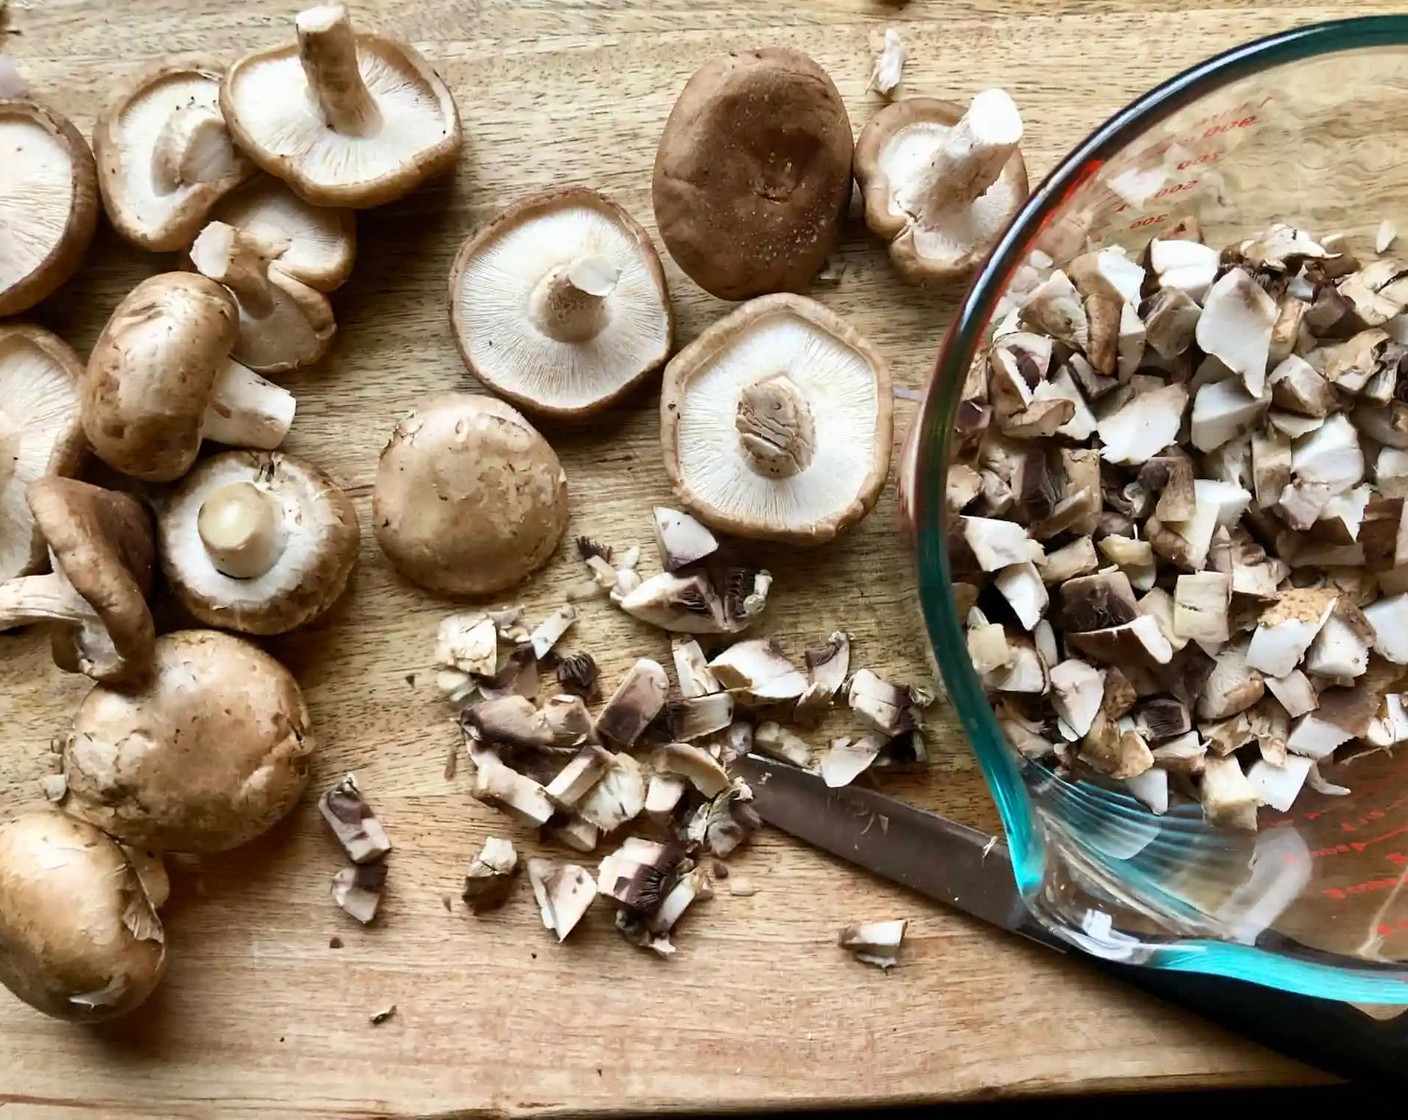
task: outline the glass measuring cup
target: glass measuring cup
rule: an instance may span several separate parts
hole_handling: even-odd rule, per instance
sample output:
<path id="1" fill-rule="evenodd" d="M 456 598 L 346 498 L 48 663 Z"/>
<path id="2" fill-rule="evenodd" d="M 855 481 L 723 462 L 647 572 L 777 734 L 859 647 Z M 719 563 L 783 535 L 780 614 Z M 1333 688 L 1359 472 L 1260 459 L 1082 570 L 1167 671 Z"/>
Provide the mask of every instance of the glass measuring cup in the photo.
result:
<path id="1" fill-rule="evenodd" d="M 1328 23 L 1284 33 L 1230 51 L 1193 68 L 1134 102 L 1085 141 L 1039 186 L 975 278 L 944 345 L 902 459 L 901 509 L 917 562 L 918 589 L 933 651 L 1003 818 L 1019 888 L 1036 917 L 1089 953 L 1161 967 L 1231 976 L 1302 993 L 1361 1003 L 1408 1005 L 1408 768 L 1401 750 L 1369 754 L 1321 771 L 1347 795 L 1304 791 L 1289 815 L 1262 814 L 1258 834 L 1237 834 L 1209 827 L 1196 804 L 1182 804 L 1157 817 L 1127 794 L 1022 760 L 1005 742 L 967 655 L 946 554 L 945 482 L 956 408 L 964 375 L 983 347 L 1014 277 L 1036 249 L 1061 264 L 1088 247 L 1121 244 L 1137 253 L 1159 230 L 1196 215 L 1209 245 L 1220 246 L 1280 220 L 1319 234 L 1345 234 L 1349 248 L 1371 259 L 1375 232 L 1385 218 L 1408 233 L 1408 16 L 1388 16 Z"/>

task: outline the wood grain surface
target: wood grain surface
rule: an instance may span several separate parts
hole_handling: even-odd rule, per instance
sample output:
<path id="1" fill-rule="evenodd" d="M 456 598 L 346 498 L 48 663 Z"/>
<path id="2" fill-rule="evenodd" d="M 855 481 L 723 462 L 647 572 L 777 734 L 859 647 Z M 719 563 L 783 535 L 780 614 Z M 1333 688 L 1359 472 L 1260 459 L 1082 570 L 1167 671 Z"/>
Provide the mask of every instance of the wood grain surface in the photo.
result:
<path id="1" fill-rule="evenodd" d="M 288 822 L 246 850 L 177 866 L 167 920 L 171 965 L 165 985 L 141 1015 L 103 1029 L 75 1029 L 0 998 L 0 1113 L 18 1118 L 501 1116 L 842 1104 L 1129 1089 L 1310 1082 L 1317 1075 L 1097 978 L 1077 966 L 920 901 L 774 833 L 763 833 L 733 864 L 759 888 L 751 898 L 722 892 L 683 922 L 671 961 L 626 947 L 600 907 L 565 947 L 545 936 L 525 882 L 502 912 L 474 919 L 455 898 L 465 862 L 492 831 L 534 850 L 532 838 L 469 798 L 467 778 L 442 773 L 456 734 L 427 672 L 436 623 L 450 609 L 393 577 L 366 532 L 376 457 L 398 415 L 424 393 L 470 386 L 451 341 L 445 295 L 449 265 L 460 240 L 516 197 L 554 185 L 587 184 L 612 195 L 653 231 L 649 174 L 659 130 L 682 82 L 705 59 L 724 50 L 782 43 L 810 51 L 835 78 L 858 130 L 881 103 L 866 91 L 874 44 L 887 24 L 899 25 L 909 49 L 906 91 L 962 99 L 989 85 L 1005 85 L 1024 111 L 1028 165 L 1039 176 L 1095 124 L 1156 81 L 1217 50 L 1295 24 L 1395 6 L 1224 0 L 921 0 L 901 5 L 854 0 L 366 0 L 353 15 L 424 50 L 456 94 L 469 140 L 455 176 L 360 219 L 357 271 L 333 298 L 340 330 L 327 360 L 286 380 L 300 402 L 288 449 L 320 464 L 351 489 L 364 523 L 361 563 L 346 601 L 321 625 L 267 644 L 301 679 L 321 742 L 315 788 L 354 768 L 396 843 L 383 917 L 364 931 L 331 904 L 328 879 L 343 861 L 308 798 Z M 17 0 L 7 46 L 34 89 L 89 133 L 109 87 L 163 54 L 195 50 L 229 58 L 292 38 L 288 0 Z M 840 626 L 854 633 L 857 662 L 910 681 L 927 674 L 891 487 L 862 528 L 821 553 L 751 549 L 777 576 L 768 626 L 794 652 Z M 618 544 L 649 541 L 649 506 L 668 497 L 658 451 L 655 391 L 648 388 L 591 432 L 545 425 L 570 475 L 572 528 Z M 922 384 L 955 300 L 903 287 L 853 216 L 838 284 L 818 294 L 886 351 L 903 386 Z M 34 802 L 50 748 L 88 685 L 53 668 L 39 634 L 0 637 L 0 693 L 7 740 L 0 754 L 0 812 Z M 83 272 L 35 316 L 85 353 L 114 304 L 141 278 L 176 264 L 126 247 L 104 229 Z M 988 829 L 997 816 L 963 738 L 945 722 L 931 774 L 892 789 Z M 636 656 L 667 657 L 667 640 L 600 603 L 588 605 L 569 645 L 593 651 L 610 681 Z M 840 924 L 898 915 L 912 920 L 902 965 L 887 975 L 856 963 L 833 945 Z M 726 310 L 665 261 L 685 343 Z M 549 609 L 582 570 L 565 550 L 516 597 L 535 616 Z M 373 1028 L 367 1016 L 393 1002 L 396 1017 Z M 897 402 L 897 441 L 914 406 Z"/>

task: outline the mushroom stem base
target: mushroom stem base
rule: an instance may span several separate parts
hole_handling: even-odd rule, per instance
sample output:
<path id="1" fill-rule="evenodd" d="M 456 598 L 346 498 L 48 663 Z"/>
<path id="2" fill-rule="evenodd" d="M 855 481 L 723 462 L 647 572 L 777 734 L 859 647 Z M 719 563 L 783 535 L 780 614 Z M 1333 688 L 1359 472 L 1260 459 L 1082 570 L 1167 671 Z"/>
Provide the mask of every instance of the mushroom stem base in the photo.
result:
<path id="1" fill-rule="evenodd" d="M 60 575 L 51 573 L 20 578 L 0 583 L 0 632 L 37 622 L 52 621 L 72 623 L 87 623 L 95 621 L 97 617 L 87 602 L 75 592 L 69 583 Z"/>
<path id="2" fill-rule="evenodd" d="M 345 8 L 338 3 L 310 8 L 296 17 L 296 28 L 301 62 L 313 97 L 324 119 L 333 130 L 344 135 L 362 136 L 375 132 L 381 125 L 381 114 L 360 73 L 355 35 Z"/>
<path id="3" fill-rule="evenodd" d="M 619 270 L 602 256 L 587 256 L 553 269 L 540 281 L 531 298 L 531 315 L 538 328 L 551 338 L 567 343 L 587 341 L 602 332 L 608 318 L 605 300 L 615 288 L 619 278 Z"/>
<path id="4" fill-rule="evenodd" d="M 926 225 L 934 224 L 944 216 L 973 203 L 997 181 L 1013 153 L 1017 151 L 1022 134 L 1022 122 L 1009 96 L 999 90 L 987 90 L 975 97 L 964 116 L 950 131 L 914 184 L 912 200 L 905 207 Z"/>
<path id="5" fill-rule="evenodd" d="M 237 579 L 252 579 L 263 575 L 272 569 L 284 552 L 287 540 L 281 503 L 267 491 L 250 482 L 237 482 L 220 488 L 206 498 L 198 512 L 197 531 L 214 567 L 224 575 Z"/>
<path id="6" fill-rule="evenodd" d="M 210 403 L 207 408 L 202 427 L 202 437 L 231 446 L 273 451 L 282 444 L 294 419 L 297 401 L 287 390 L 258 375 L 232 359 L 217 377 Z"/>
<path id="7" fill-rule="evenodd" d="M 794 476 L 809 466 L 815 451 L 815 424 L 809 404 L 797 385 L 783 373 L 757 381 L 744 389 L 738 402 L 735 425 L 749 465 L 758 473 L 766 477 L 779 479 Z"/>

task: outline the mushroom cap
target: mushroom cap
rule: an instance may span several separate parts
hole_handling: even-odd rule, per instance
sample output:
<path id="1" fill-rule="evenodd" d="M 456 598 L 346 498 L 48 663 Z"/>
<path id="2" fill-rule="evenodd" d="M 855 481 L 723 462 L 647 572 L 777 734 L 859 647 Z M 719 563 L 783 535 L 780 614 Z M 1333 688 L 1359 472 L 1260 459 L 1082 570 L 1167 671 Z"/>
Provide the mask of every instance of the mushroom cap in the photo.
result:
<path id="1" fill-rule="evenodd" d="M 48 475 L 69 476 L 77 472 L 87 449 L 79 417 L 79 385 L 84 367 L 72 350 L 58 337 L 38 327 L 24 324 L 0 325 L 0 582 L 42 570 L 46 561 L 45 542 L 36 525 L 24 495 L 27 484 Z"/>
<path id="2" fill-rule="evenodd" d="M 202 460 L 173 490 L 158 518 L 158 533 L 163 571 L 171 588 L 192 617 L 207 625 L 258 635 L 280 634 L 308 623 L 329 609 L 345 590 L 356 561 L 359 542 L 358 518 L 350 497 L 324 472 L 306 461 L 279 452 L 231 451 Z M 282 553 L 267 572 L 251 578 L 233 578 L 216 568 L 197 528 L 203 503 L 218 490 L 235 483 L 250 483 L 279 503 L 288 532 Z"/>
<path id="3" fill-rule="evenodd" d="M 94 150 L 103 205 L 111 223 L 121 236 L 140 248 L 160 252 L 184 250 L 204 223 L 212 205 L 254 171 L 251 162 L 236 150 L 220 115 L 219 93 L 224 64 L 203 56 L 176 63 L 161 62 L 140 72 L 109 101 L 94 130 Z"/>
<path id="4" fill-rule="evenodd" d="M 236 302 L 222 286 L 197 273 L 174 272 L 146 278 L 119 303 L 93 347 L 82 384 L 82 422 L 93 452 L 116 470 L 150 481 L 170 481 L 183 475 L 195 461 L 201 442 L 201 428 L 218 374 L 224 369 L 239 326 Z"/>
<path id="5" fill-rule="evenodd" d="M 50 808 L 29 812 L 0 827 L 0 981 L 21 1000 L 49 1015 L 72 1021 L 95 1022 L 122 1016 L 139 1006 L 155 988 L 166 966 L 163 928 L 134 868 L 117 844 L 92 825 Z"/>
<path id="6" fill-rule="evenodd" d="M 47 543 L 54 569 L 97 613 L 101 626 L 58 626 L 52 630 L 51 645 L 54 661 L 63 671 L 84 673 L 100 681 L 124 681 L 143 677 L 151 661 L 155 630 L 146 599 L 151 588 L 155 556 L 151 518 L 145 506 L 129 494 L 106 490 L 75 479 L 52 476 L 33 481 L 25 492 L 35 522 Z"/>
<path id="7" fill-rule="evenodd" d="M 351 274 L 356 252 L 356 223 L 354 211 L 346 208 L 314 206 L 303 200 L 277 178 L 261 174 L 221 199 L 209 214 L 211 220 L 221 221 L 274 245 L 283 245 L 272 261 L 285 274 L 318 291 L 329 292 L 341 286 Z"/>
<path id="8" fill-rule="evenodd" d="M 658 231 L 675 262 L 701 287 L 722 299 L 739 300 L 770 292 L 804 290 L 835 248 L 852 189 L 852 130 L 843 100 L 827 73 L 807 55 L 788 48 L 767 48 L 722 56 L 705 64 L 687 81 L 666 122 L 654 164 L 652 196 Z"/>
<path id="9" fill-rule="evenodd" d="M 512 406 L 491 397 L 452 393 L 430 397 L 399 422 L 380 458 L 373 496 L 373 522 L 380 549 L 403 576 L 432 591 L 449 595 L 484 596 L 514 585 L 548 561 L 565 531 L 568 514 L 566 475 L 548 442 Z"/>
<path id="10" fill-rule="evenodd" d="M 916 96 L 887 105 L 863 128 L 855 148 L 855 171 L 864 199 L 866 224 L 873 232 L 891 239 L 890 253 L 896 268 L 906 280 L 918 284 L 948 279 L 967 272 L 983 259 L 995 239 L 1028 197 L 1029 182 L 1021 151 L 1014 151 L 997 180 L 974 202 L 940 227 L 921 226 L 915 219 L 906 194 L 951 128 L 965 116 L 965 107 L 946 100 Z"/>
<path id="11" fill-rule="evenodd" d="M 17 314 L 40 302 L 68 280 L 79 267 L 95 232 L 98 213 L 97 175 L 92 153 L 82 135 L 64 116 L 28 100 L 0 100 L 0 166 L 6 170 L 0 178 L 0 228 L 7 232 L 0 244 L 0 317 Z"/>
<path id="12" fill-rule="evenodd" d="M 314 746 L 307 709 L 296 681 L 281 664 L 248 641 L 217 631 L 186 629 L 157 639 L 151 678 L 139 688 L 119 690 L 99 685 L 82 702 L 64 742 L 64 771 L 69 785 L 64 809 L 130 845 L 164 850 L 206 853 L 231 849 L 263 833 L 292 809 L 309 780 Z"/>
<path id="13" fill-rule="evenodd" d="M 230 68 L 220 91 L 220 105 L 237 144 L 261 169 L 287 182 L 295 193 L 314 205 L 368 208 L 388 203 L 455 165 L 462 140 L 461 123 L 452 94 L 425 58 L 409 45 L 385 36 L 358 32 L 356 46 L 360 75 L 381 113 L 381 126 L 364 135 L 348 135 L 330 128 L 319 113 L 295 44 L 249 54 Z"/>
<path id="14" fill-rule="evenodd" d="M 892 445 L 892 401 L 888 367 L 882 356 L 849 324 L 813 300 L 787 293 L 752 300 L 709 328 L 667 364 L 661 393 L 661 435 L 666 469 L 678 499 L 692 514 L 716 529 L 739 536 L 807 544 L 827 542 L 864 517 L 876 503 L 887 475 Z M 750 389 L 780 375 L 798 389 L 811 416 L 806 437 L 810 459 L 788 476 L 762 474 L 744 447 L 744 413 Z M 768 416 L 755 419 L 765 432 Z"/>
<path id="15" fill-rule="evenodd" d="M 528 411 L 559 417 L 585 416 L 606 408 L 631 391 L 665 362 L 672 346 L 674 317 L 663 269 L 648 233 L 623 208 L 596 192 L 580 187 L 542 193 L 516 202 L 461 246 L 450 279 L 451 316 L 457 347 L 470 370 L 493 391 Z M 585 258 L 597 258 L 614 266 L 619 276 L 599 304 L 605 320 L 595 334 L 579 341 L 562 341 L 543 330 L 534 319 L 534 297 L 554 274 Z"/>

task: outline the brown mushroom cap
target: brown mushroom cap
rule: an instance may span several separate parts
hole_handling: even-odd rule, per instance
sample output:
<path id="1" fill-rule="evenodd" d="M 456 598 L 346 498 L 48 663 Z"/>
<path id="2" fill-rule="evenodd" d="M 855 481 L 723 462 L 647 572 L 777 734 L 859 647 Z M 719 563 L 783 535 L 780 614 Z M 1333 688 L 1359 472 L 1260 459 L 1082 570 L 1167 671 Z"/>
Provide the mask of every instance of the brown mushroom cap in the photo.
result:
<path id="1" fill-rule="evenodd" d="M 82 421 L 89 443 L 97 455 L 117 470 L 151 481 L 171 481 L 190 469 L 205 436 L 232 444 L 270 449 L 280 445 L 294 417 L 293 397 L 228 358 L 238 327 L 237 305 L 222 286 L 199 274 L 179 272 L 156 275 L 140 283 L 115 309 L 91 352 L 82 386 Z"/>
<path id="2" fill-rule="evenodd" d="M 0 316 L 16 315 L 38 303 L 67 281 L 81 264 L 96 228 L 98 209 L 97 177 L 93 156 L 84 138 L 65 117 L 28 100 L 0 100 L 0 219 L 0 227 L 7 231 L 0 241 Z"/>
<path id="3" fill-rule="evenodd" d="M 827 73 L 807 55 L 788 48 L 768 48 L 723 56 L 703 65 L 686 83 L 665 124 L 654 166 L 652 194 L 657 226 L 671 256 L 699 286 L 722 299 L 739 300 L 771 292 L 804 290 L 835 248 L 852 189 L 852 131 L 842 98 Z"/>
<path id="4" fill-rule="evenodd" d="M 711 527 L 736 535 L 806 544 L 826 542 L 864 517 L 876 503 L 887 475 L 893 436 L 890 380 L 887 363 L 858 331 L 814 300 L 782 293 L 751 301 L 713 325 L 666 366 L 661 395 L 661 435 L 666 469 L 680 502 Z"/>
<path id="5" fill-rule="evenodd" d="M 232 66 L 221 89 L 221 107 L 238 144 L 265 171 L 287 182 L 297 194 L 316 205 L 364 208 L 388 203 L 455 165 L 462 139 L 458 113 L 451 93 L 426 60 L 406 43 L 378 35 L 354 32 L 340 3 L 307 9 L 296 18 L 298 43 L 249 55 Z"/>
<path id="6" fill-rule="evenodd" d="M 969 108 L 935 98 L 909 98 L 884 107 L 863 130 L 855 147 L 855 172 L 864 196 L 866 221 L 871 231 L 890 240 L 890 256 L 903 279 L 919 285 L 961 277 L 983 259 L 997 236 L 1029 196 L 1025 163 L 1016 145 L 1021 133 L 1020 119 L 1006 94 L 993 89 L 977 96 Z"/>
<path id="7" fill-rule="evenodd" d="M 515 585 L 549 559 L 565 531 L 568 513 L 566 476 L 552 448 L 518 411 L 495 398 L 465 394 L 444 394 L 427 399 L 398 424 L 381 456 L 373 496 L 373 523 L 379 546 L 400 574 L 430 590 L 449 595 L 481 596 Z"/>
<path id="8" fill-rule="evenodd" d="M 524 409 L 558 417 L 580 417 L 604 409 L 632 390 L 663 364 L 672 346 L 674 317 L 661 263 L 647 232 L 621 207 L 593 190 L 572 188 L 542 193 L 515 203 L 462 245 L 450 281 L 451 314 L 457 345 L 468 368 L 492 390 Z"/>
<path id="9" fill-rule="evenodd" d="M 100 681 L 123 681 L 143 676 L 150 662 L 155 631 L 145 596 L 150 592 L 155 559 L 151 518 L 145 507 L 130 495 L 104 489 L 73 479 L 47 476 L 28 485 L 27 496 L 35 522 L 47 542 L 55 575 L 36 579 L 60 578 L 87 603 L 97 618 L 54 628 L 51 638 L 52 656 L 63 671 L 84 673 Z"/>
<path id="10" fill-rule="evenodd" d="M 50 808 L 25 814 L 0 827 L 0 981 L 20 999 L 48 1015 L 72 1021 L 95 1022 L 128 1014 L 146 999 L 158 984 L 166 965 L 163 927 L 136 871 L 117 844 L 93 826 Z"/>
<path id="11" fill-rule="evenodd" d="M 69 476 L 77 472 L 87 448 L 79 419 L 79 385 L 84 367 L 75 354 L 60 338 L 40 328 L 24 324 L 0 325 L 0 582 L 41 570 L 46 560 L 45 544 L 24 497 L 28 483 L 49 475 Z"/>
<path id="12" fill-rule="evenodd" d="M 307 624 L 330 608 L 345 590 L 356 561 L 359 542 L 358 520 L 351 499 L 328 475 L 310 463 L 279 452 L 234 451 L 204 459 L 175 487 L 158 518 L 160 553 L 168 583 L 187 610 L 202 623 L 250 634 L 277 634 Z"/>
<path id="13" fill-rule="evenodd" d="M 166 634 L 156 641 L 151 679 L 140 688 L 123 690 L 96 686 L 82 702 L 64 744 L 64 771 L 69 786 L 65 810 L 131 845 L 170 851 L 215 852 L 237 847 L 267 830 L 292 809 L 309 780 L 314 746 L 307 710 L 296 681 L 283 666 L 250 642 L 217 631 L 191 630 Z"/>
<path id="14" fill-rule="evenodd" d="M 161 252 L 186 249 L 216 201 L 253 172 L 253 164 L 234 148 L 219 107 L 219 89 L 225 66 L 214 59 L 198 58 L 176 64 L 160 63 L 139 73 L 111 99 L 94 129 L 94 150 L 104 208 L 114 228 L 127 240 L 140 248 Z"/>
<path id="15" fill-rule="evenodd" d="M 345 208 L 313 206 L 297 196 L 280 180 L 262 173 L 220 200 L 211 212 L 210 219 L 230 225 L 268 246 L 272 252 L 271 263 L 292 278 L 323 293 L 340 287 L 351 274 L 356 250 L 356 212 Z"/>

